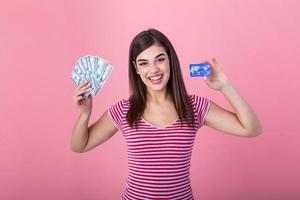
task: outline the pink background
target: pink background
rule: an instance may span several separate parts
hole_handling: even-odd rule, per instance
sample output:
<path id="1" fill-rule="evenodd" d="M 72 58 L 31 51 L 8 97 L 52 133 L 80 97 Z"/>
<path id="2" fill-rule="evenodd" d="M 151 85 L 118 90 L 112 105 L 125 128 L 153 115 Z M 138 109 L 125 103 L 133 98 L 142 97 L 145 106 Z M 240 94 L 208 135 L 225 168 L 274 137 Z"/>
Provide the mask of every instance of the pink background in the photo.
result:
<path id="1" fill-rule="evenodd" d="M 78 154 L 71 151 L 70 146 L 71 131 L 79 113 L 72 100 L 72 96 L 75 86 L 70 77 L 73 64 L 78 58 L 87 54 L 98 55 L 110 61 L 114 67 L 113 73 L 94 101 L 91 124 L 112 104 L 121 98 L 127 98 L 129 94 L 127 62 L 129 45 L 134 36 L 140 31 L 152 27 L 159 29 L 169 37 L 178 53 L 186 85 L 190 93 L 206 96 L 226 108 L 231 109 L 221 93 L 209 89 L 201 79 L 188 77 L 188 63 L 196 63 L 215 56 L 237 89 L 255 110 L 263 125 L 263 134 L 254 138 L 242 138 L 221 133 L 206 127 L 200 129 L 196 138 L 192 159 L 191 178 L 195 199 L 214 200 L 300 200 L 300 158 L 299 154 L 300 136 L 299 104 L 300 100 L 299 65 L 300 61 L 299 42 L 300 29 L 299 0 L 255 0 L 247 1 L 229 0 L 173 1 L 161 0 L 143 1 L 139 0 L 127 1 L 106 0 L 102 1 L 91 0 L 79 1 L 29 0 L 25 1 L 0 1 L 0 56 L 1 60 L 0 75 L 1 107 L 0 117 L 0 199 L 7 200 L 35 199 L 52 200 L 74 200 L 119 199 L 125 185 L 127 173 L 127 158 L 125 142 L 120 131 L 107 142 L 84 154 Z"/>

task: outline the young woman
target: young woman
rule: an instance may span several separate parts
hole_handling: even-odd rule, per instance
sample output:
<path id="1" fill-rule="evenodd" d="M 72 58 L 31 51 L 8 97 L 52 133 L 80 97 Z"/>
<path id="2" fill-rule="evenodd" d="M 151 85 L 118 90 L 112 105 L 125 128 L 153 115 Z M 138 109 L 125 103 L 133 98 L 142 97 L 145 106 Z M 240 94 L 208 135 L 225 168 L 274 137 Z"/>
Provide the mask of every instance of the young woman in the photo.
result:
<path id="1" fill-rule="evenodd" d="M 88 127 L 90 117 L 92 109 L 92 99 L 91 95 L 85 100 L 82 95 L 89 87 L 89 83 L 84 83 L 76 88 L 73 98 L 74 102 L 79 108 L 81 113 L 74 127 L 71 142 L 71 147 L 73 151 L 82 153 L 90 150 L 103 143 L 113 136 L 117 131 L 121 130 L 127 144 L 129 173 L 122 199 L 193 199 L 193 195 L 189 175 L 191 156 L 195 137 L 199 128 L 204 125 L 225 133 L 243 137 L 254 137 L 261 133 L 260 123 L 253 110 L 239 94 L 230 82 L 227 76 L 215 59 L 206 62 L 212 65 L 212 75 L 204 80 L 211 89 L 220 91 L 230 103 L 235 112 L 228 111 L 207 98 L 193 94 L 189 95 L 186 90 L 182 76 L 179 61 L 173 46 L 164 34 L 154 29 L 149 29 L 138 34 L 131 43 L 129 54 L 129 73 L 130 95 L 129 99 L 123 99 L 110 106 L 95 123 Z"/>

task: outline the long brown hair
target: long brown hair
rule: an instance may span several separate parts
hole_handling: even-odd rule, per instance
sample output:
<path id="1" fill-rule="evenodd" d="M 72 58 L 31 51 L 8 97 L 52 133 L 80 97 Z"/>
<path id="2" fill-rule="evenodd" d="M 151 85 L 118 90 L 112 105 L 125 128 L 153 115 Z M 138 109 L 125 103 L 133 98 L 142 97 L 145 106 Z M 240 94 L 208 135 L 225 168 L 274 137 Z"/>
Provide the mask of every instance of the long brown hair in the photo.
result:
<path id="1" fill-rule="evenodd" d="M 129 77 L 130 99 L 129 97 L 130 106 L 129 110 L 126 116 L 127 121 L 131 127 L 138 127 L 137 121 L 139 117 L 141 117 L 144 111 L 146 106 L 147 96 L 147 90 L 145 85 L 136 71 L 133 62 L 140 53 L 151 46 L 155 43 L 157 43 L 163 47 L 166 51 L 170 61 L 170 75 L 169 80 L 167 84 L 167 92 L 171 95 L 176 110 L 182 126 L 183 121 L 186 121 L 190 126 L 195 127 L 194 115 L 191 103 L 186 90 L 181 71 L 179 60 L 174 48 L 168 38 L 164 34 L 157 30 L 152 28 L 147 30 L 143 31 L 136 35 L 131 43 L 129 51 Z"/>

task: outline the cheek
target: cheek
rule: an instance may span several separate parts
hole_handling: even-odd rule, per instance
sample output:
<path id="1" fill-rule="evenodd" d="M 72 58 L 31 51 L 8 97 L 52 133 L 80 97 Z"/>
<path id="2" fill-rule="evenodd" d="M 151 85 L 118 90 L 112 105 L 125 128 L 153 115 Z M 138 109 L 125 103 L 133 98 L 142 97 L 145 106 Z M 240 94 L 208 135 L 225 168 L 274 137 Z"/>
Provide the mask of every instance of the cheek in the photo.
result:
<path id="1" fill-rule="evenodd" d="M 169 65 L 166 70 L 166 73 L 168 77 L 168 81 L 169 81 L 171 74 L 171 70 Z"/>
<path id="2" fill-rule="evenodd" d="M 167 63 L 163 66 L 163 70 L 167 73 L 170 73 L 170 68 L 169 63 Z"/>
<path id="3" fill-rule="evenodd" d="M 138 75 L 139 75 L 141 79 L 145 82 L 147 80 L 146 76 L 146 72 L 142 70 L 140 70 Z"/>
<path id="4" fill-rule="evenodd" d="M 144 69 L 139 69 L 139 74 L 141 77 L 145 76 L 146 72 L 146 70 Z"/>

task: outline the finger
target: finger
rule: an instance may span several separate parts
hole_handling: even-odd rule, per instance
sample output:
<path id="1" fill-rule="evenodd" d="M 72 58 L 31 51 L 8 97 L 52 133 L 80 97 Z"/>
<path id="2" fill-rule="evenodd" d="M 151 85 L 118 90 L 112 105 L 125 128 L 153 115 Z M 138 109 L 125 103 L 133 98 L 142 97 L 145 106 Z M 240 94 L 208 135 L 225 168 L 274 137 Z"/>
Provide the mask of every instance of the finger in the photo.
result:
<path id="1" fill-rule="evenodd" d="M 85 97 L 82 96 L 78 96 L 76 99 L 77 103 Z"/>
<path id="2" fill-rule="evenodd" d="M 218 70 L 214 63 L 210 61 L 207 60 L 203 63 L 208 64 L 211 66 L 211 70 L 212 74 L 215 74 Z"/>
<path id="3" fill-rule="evenodd" d="M 90 91 L 88 90 L 90 89 L 86 90 L 79 91 L 75 93 L 73 98 L 74 98 L 75 101 L 78 97 L 83 96 L 84 96 L 85 93 L 89 93 Z"/>
<path id="4" fill-rule="evenodd" d="M 77 90 L 81 90 L 80 89 L 90 83 L 88 81 L 84 81 L 84 82 L 79 85 L 78 84 Z"/>
<path id="5" fill-rule="evenodd" d="M 74 103 L 75 105 L 79 105 L 79 103 L 82 99 L 84 97 L 80 96 L 77 96 L 79 97 L 74 97 Z"/>
<path id="6" fill-rule="evenodd" d="M 87 84 L 82 85 L 84 86 L 78 87 L 75 91 L 76 94 L 79 90 L 80 91 L 90 89 L 90 84 L 89 83 Z"/>
<path id="7" fill-rule="evenodd" d="M 90 89 L 90 84 L 88 84 L 79 89 L 79 91 Z"/>
<path id="8" fill-rule="evenodd" d="M 212 59 L 212 60 L 216 67 L 219 69 L 221 68 L 218 62 L 214 56 Z"/>
<path id="9" fill-rule="evenodd" d="M 84 101 L 88 99 L 90 95 L 90 93 L 88 96 L 84 96 L 84 95 L 78 97 L 77 100 L 78 98 L 78 103 L 81 103 L 79 102 Z"/>
<path id="10" fill-rule="evenodd" d="M 85 89 L 87 90 L 81 90 L 76 93 L 76 96 L 79 96 L 85 93 L 90 91 L 90 89 Z"/>
<path id="11" fill-rule="evenodd" d="M 214 56 L 212 59 L 211 66 L 212 64 L 212 71 L 214 72 L 218 72 L 222 71 L 221 67 L 220 66 L 216 60 Z"/>

